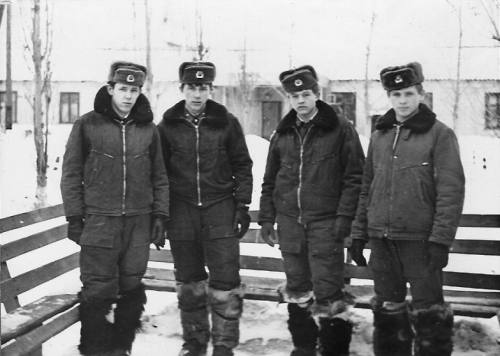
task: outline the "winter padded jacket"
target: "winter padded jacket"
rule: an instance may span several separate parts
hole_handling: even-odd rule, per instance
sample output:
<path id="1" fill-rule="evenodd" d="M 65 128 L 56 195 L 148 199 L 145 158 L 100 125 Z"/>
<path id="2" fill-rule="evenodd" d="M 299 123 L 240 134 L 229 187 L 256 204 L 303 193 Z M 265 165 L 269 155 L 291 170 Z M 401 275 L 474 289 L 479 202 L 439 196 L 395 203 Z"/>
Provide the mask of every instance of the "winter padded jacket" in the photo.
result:
<path id="1" fill-rule="evenodd" d="M 119 121 L 119 117 L 112 107 L 111 98 L 105 85 L 97 93 L 94 104 L 94 110 L 80 117 L 74 124 L 67 143 L 62 169 L 61 190 L 66 217 L 82 216 L 86 213 L 112 216 L 145 214 L 152 213 L 160 217 L 167 218 L 169 213 L 168 208 L 169 195 L 168 180 L 162 157 L 160 138 L 156 127 L 152 121 L 153 115 L 147 98 L 140 94 L 124 125 Z"/>
<path id="2" fill-rule="evenodd" d="M 223 105 L 211 100 L 207 101 L 204 115 L 197 126 L 185 117 L 185 100 L 178 103 L 164 113 L 162 121 L 158 124 L 163 150 L 163 155 L 170 183 L 170 191 L 171 197 L 185 201 L 197 206 L 207 206 L 233 196 L 237 203 L 250 204 L 253 189 L 252 170 L 253 163 L 249 154 L 242 128 L 236 117 L 229 113 Z"/>
<path id="3" fill-rule="evenodd" d="M 371 138 L 365 166 L 360 201 L 353 230 L 353 237 L 367 240 L 370 237 L 383 237 L 406 240 L 411 239 L 428 240 L 449 246 L 453 243 L 463 207 L 465 190 L 465 179 L 456 136 L 451 129 L 436 119 L 436 115 L 425 104 L 420 104 L 419 112 L 398 126 L 393 108 L 376 121 L 376 129 Z"/>
<path id="4" fill-rule="evenodd" d="M 274 223 L 277 212 L 296 219 L 303 224 L 313 221 L 343 215 L 354 220 L 361 183 L 364 155 L 357 132 L 352 124 L 345 119 L 337 117 L 334 109 L 319 99 L 316 103 L 318 112 L 311 122 L 312 124 L 302 139 L 296 126 L 297 114 L 294 108 L 281 120 L 271 140 L 269 149 L 260 202 L 259 223 L 268 222 Z"/>

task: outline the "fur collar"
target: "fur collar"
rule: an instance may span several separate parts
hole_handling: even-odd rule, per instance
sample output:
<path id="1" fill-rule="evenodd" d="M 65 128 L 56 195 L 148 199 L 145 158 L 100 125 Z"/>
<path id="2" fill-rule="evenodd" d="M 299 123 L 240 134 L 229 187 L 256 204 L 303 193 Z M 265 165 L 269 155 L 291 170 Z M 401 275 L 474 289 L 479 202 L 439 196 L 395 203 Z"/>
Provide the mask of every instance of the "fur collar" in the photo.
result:
<path id="1" fill-rule="evenodd" d="M 332 130 L 338 125 L 339 119 L 336 114 L 333 108 L 329 105 L 321 100 L 317 100 L 316 105 L 318 112 L 316 115 L 311 121 L 314 125 L 324 130 Z M 287 131 L 296 126 L 296 122 L 297 114 L 293 108 L 280 122 L 276 130 L 279 134 Z"/>
<path id="2" fill-rule="evenodd" d="M 128 117 L 129 120 L 133 120 L 137 125 L 143 125 L 153 121 L 153 113 L 149 102 L 145 95 L 141 93 L 139 96 Z M 98 113 L 106 116 L 112 119 L 120 120 L 119 115 L 115 111 L 112 106 L 111 100 L 111 95 L 109 95 L 106 85 L 99 89 L 96 95 L 94 103 L 94 111 Z"/>
<path id="3" fill-rule="evenodd" d="M 424 104 L 419 104 L 419 112 L 409 119 L 404 122 L 402 126 L 407 128 L 416 133 L 425 133 L 432 127 L 436 120 L 436 115 Z M 375 126 L 377 130 L 388 130 L 392 129 L 397 122 L 395 113 L 394 109 L 390 109 L 387 113 L 379 118 L 376 122 Z"/>
<path id="4" fill-rule="evenodd" d="M 228 112 L 226 107 L 214 101 L 209 99 L 206 103 L 204 120 L 203 123 L 213 127 L 217 127 L 221 128 L 227 126 L 229 122 Z M 185 120 L 184 115 L 185 104 L 185 100 L 182 100 L 166 111 L 163 116 L 163 121 L 167 124 L 171 124 L 178 123 L 182 120 Z"/>

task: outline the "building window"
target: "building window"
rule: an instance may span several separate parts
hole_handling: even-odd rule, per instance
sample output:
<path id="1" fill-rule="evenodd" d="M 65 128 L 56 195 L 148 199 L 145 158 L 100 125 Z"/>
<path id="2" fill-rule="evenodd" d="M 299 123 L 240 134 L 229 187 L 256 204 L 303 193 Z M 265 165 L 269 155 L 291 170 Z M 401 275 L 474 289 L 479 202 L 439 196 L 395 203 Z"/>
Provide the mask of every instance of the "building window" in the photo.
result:
<path id="1" fill-rule="evenodd" d="M 0 92 L 0 121 L 5 123 L 5 118 L 6 112 L 5 114 L 6 106 L 6 92 L 4 91 L 5 92 Z M 12 123 L 17 123 L 17 92 L 13 90 L 12 95 Z"/>
<path id="2" fill-rule="evenodd" d="M 343 117 L 348 120 L 355 125 L 356 123 L 356 93 L 348 92 L 333 92 L 327 95 L 327 101 L 334 109 L 339 116 Z"/>
<path id="3" fill-rule="evenodd" d="M 60 123 L 74 123 L 79 116 L 79 93 L 64 92 L 60 94 Z"/>
<path id="4" fill-rule="evenodd" d="M 486 93 L 485 100 L 485 129 L 500 129 L 500 93 Z"/>

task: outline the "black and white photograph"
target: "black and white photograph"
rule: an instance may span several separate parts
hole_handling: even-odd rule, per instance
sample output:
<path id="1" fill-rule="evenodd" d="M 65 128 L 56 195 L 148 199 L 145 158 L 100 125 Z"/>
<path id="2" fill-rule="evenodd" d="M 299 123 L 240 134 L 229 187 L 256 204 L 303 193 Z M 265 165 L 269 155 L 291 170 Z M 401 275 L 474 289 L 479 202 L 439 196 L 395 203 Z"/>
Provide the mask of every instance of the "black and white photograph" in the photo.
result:
<path id="1" fill-rule="evenodd" d="M 1 356 L 500 356 L 500 0 L 0 0 L 0 242 Z"/>

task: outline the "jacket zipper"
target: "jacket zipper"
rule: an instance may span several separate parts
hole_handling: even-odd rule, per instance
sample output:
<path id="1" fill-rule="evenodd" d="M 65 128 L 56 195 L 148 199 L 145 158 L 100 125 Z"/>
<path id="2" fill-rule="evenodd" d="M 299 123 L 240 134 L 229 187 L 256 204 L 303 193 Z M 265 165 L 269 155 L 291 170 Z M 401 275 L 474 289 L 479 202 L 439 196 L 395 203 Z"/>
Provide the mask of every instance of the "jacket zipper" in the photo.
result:
<path id="1" fill-rule="evenodd" d="M 193 124 L 191 121 L 186 119 L 195 129 L 196 135 L 196 153 L 197 175 L 197 184 L 198 206 L 202 206 L 201 195 L 201 187 L 200 180 L 201 176 L 200 171 L 200 162 L 199 147 L 200 135 L 199 130 L 199 126 L 204 118 L 204 116 L 202 116 L 199 120 L 197 125 Z"/>
<path id="2" fill-rule="evenodd" d="M 308 134 L 311 128 L 311 127 L 308 128 L 305 134 L 303 140 L 297 129 L 297 128 L 294 127 L 294 129 L 297 134 L 299 138 L 300 144 L 300 154 L 299 175 L 299 184 L 297 192 L 297 203 L 298 201 L 299 216 L 298 221 L 301 225 L 302 221 L 302 212 L 301 201 L 300 197 L 302 185 L 302 179 L 303 161 L 304 145 Z"/>
<path id="3" fill-rule="evenodd" d="M 122 208 L 122 215 L 125 215 L 125 209 L 126 191 L 127 187 L 126 180 L 127 171 L 126 164 L 126 126 L 130 121 L 122 125 L 122 131 L 123 151 L 123 187 Z"/>
<path id="4" fill-rule="evenodd" d="M 392 199 L 392 195 L 390 191 L 388 190 L 391 188 L 392 182 L 392 177 L 393 167 L 395 156 L 395 150 L 398 140 L 400 132 L 401 126 L 402 125 L 395 125 L 395 135 L 392 147 L 391 168 L 391 173 L 389 177 L 390 177 L 391 182 L 387 182 L 387 186 L 386 187 L 387 191 L 389 191 L 389 200 L 393 200 Z M 386 237 L 388 236 L 389 223 L 390 219 L 390 213 L 391 205 L 392 207 L 391 201 L 389 201 L 388 207 L 387 218 L 387 223 L 383 236 Z"/>

